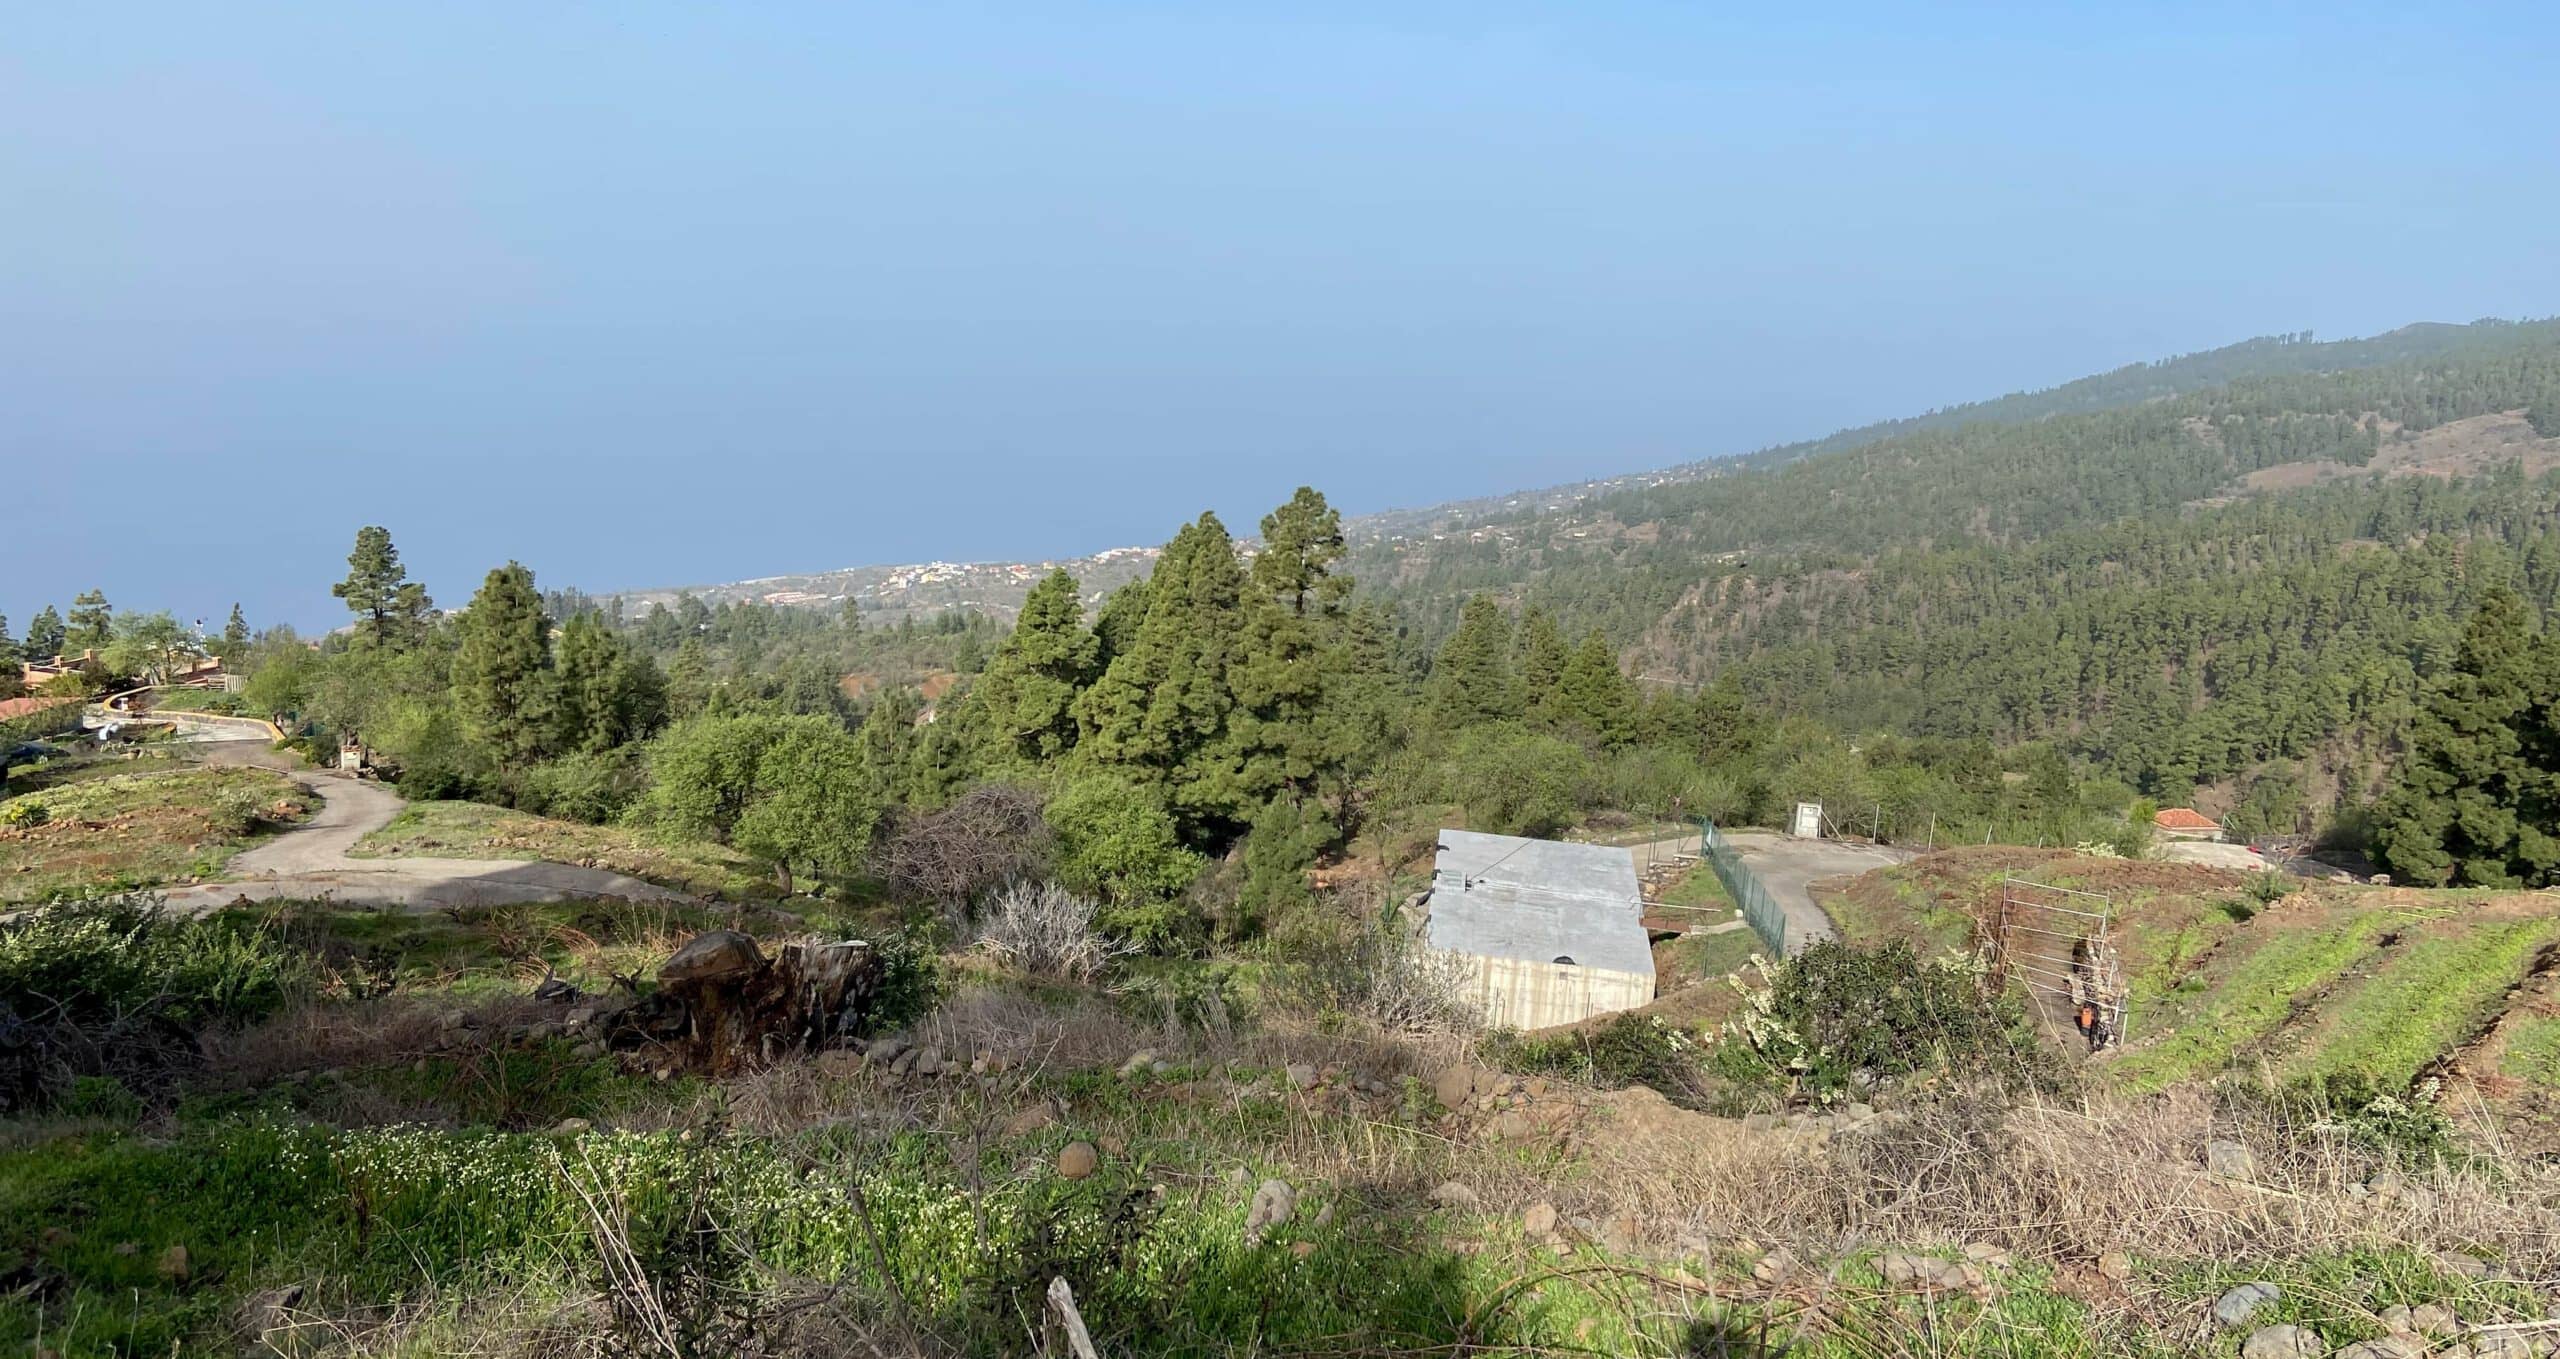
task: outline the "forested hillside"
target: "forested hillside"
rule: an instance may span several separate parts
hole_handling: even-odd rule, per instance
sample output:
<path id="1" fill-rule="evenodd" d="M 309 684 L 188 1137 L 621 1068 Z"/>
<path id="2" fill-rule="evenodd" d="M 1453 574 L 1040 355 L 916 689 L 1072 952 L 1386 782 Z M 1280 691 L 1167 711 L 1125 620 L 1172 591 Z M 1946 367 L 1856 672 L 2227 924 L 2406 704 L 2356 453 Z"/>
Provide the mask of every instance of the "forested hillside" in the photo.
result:
<path id="1" fill-rule="evenodd" d="M 2034 420 L 1921 429 L 1766 467 L 1606 496 L 1568 511 L 1497 519 L 1435 542 L 1369 550 L 1358 566 L 1432 631 L 1477 590 L 1544 608 L 1569 632 L 1601 628 L 1644 679 L 1663 686 L 1729 678 L 1757 706 L 1858 730 L 2009 743 L 2050 739 L 2151 796 L 2179 801 L 2220 780 L 2224 799 L 2254 798 L 2263 830 L 2305 829 L 2317 805 L 2364 789 L 2410 714 L 2420 680 L 2443 670 L 2465 611 L 2491 586 L 2509 586 L 2542 610 L 2560 593 L 2560 481 L 2560 325 L 2541 323 L 2429 330 L 2430 356 L 2403 360 L 2379 340 L 2351 356 L 2394 358 L 2378 366 L 2260 376 L 2165 400 L 2114 374 L 2071 403 L 2116 392 L 2134 405 Z M 2326 347 L 2269 345 L 2270 355 Z"/>

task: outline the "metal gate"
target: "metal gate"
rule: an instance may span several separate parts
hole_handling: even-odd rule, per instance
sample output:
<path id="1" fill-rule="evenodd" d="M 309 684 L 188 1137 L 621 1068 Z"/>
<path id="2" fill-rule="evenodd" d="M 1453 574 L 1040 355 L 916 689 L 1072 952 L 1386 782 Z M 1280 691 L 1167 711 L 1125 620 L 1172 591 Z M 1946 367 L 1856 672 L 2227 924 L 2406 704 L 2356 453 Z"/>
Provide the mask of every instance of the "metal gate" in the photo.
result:
<path id="1" fill-rule="evenodd" d="M 1767 946 L 1773 959 L 1786 957 L 1786 933 L 1784 912 L 1744 863 L 1738 851 L 1727 842 L 1710 821 L 1701 820 L 1702 853 L 1723 886 L 1741 910 L 1745 919 Z"/>
<path id="2" fill-rule="evenodd" d="M 2013 977 L 2027 991 L 2031 1005 L 2048 1024 L 2076 1032 L 2095 1050 L 2124 1042 L 2129 1018 L 2129 996 L 2120 958 L 2111 940 L 2112 904 L 2104 895 L 2005 877 L 1990 935 L 1991 985 L 2003 989 Z"/>

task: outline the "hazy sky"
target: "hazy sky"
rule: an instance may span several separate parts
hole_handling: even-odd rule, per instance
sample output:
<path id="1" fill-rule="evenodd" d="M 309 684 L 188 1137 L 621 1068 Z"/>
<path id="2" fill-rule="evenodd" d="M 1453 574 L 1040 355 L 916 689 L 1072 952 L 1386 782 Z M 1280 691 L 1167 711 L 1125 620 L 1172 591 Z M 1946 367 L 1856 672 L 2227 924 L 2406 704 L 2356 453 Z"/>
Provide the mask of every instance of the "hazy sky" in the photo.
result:
<path id="1" fill-rule="evenodd" d="M 613 589 L 889 561 L 1058 555 L 1162 538 L 1204 506 L 1242 530 L 1303 481 L 1357 512 L 1665 465 L 2281 330 L 2361 334 L 2407 322 L 2560 312 L 2560 122 L 2549 81 L 2560 32 L 2555 6 L 1794 6 L 1796 17 L 1717 18 L 1695 3 L 813 5 L 521 4 L 19 6 L 0 41 L 0 606 L 12 625 L 94 583 L 124 606 L 329 626 L 344 617 L 327 594 L 358 524 L 384 522 L 437 597 L 458 604 L 487 567 L 516 556 L 549 583 Z"/>

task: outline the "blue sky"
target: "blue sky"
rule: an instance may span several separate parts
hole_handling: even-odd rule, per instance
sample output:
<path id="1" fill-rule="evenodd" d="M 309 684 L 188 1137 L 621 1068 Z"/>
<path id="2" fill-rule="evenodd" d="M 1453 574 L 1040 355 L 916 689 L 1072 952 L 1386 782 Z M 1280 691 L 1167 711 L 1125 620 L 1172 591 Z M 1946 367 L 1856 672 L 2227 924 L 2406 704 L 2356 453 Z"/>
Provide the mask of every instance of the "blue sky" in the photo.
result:
<path id="1" fill-rule="evenodd" d="M 1243 528 L 1303 481 L 1355 512 L 1559 482 L 1729 452 L 2275 331 L 2362 334 L 2407 322 L 2560 312 L 2560 128 L 2546 83 L 2560 25 L 2552 6 L 1830 6 L 1743 17 L 1696 5 L 1051 4 L 28 6 L 0 42 L 0 552 L 0 606 L 13 624 L 91 584 L 126 606 L 327 626 L 353 529 L 384 522 L 437 596 L 459 603 L 489 565 L 519 557 L 549 583 L 608 589 L 922 558 L 1034 558 L 1161 539 L 1204 506 Z"/>

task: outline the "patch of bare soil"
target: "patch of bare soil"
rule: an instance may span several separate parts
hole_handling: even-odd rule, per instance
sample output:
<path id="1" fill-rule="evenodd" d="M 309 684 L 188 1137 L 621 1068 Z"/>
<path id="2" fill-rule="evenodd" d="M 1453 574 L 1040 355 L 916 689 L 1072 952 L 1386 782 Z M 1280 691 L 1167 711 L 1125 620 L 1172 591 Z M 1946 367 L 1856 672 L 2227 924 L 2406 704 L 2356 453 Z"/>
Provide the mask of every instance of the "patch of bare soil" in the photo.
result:
<path id="1" fill-rule="evenodd" d="M 2445 1072 L 2446 1094 L 2442 1105 L 2459 1119 L 2467 1112 L 2484 1109 L 2511 1150 L 2539 1158 L 2560 1157 L 2560 1086 L 2538 1078 L 2527 1062 L 2509 1060 L 2534 1037 L 2545 1036 L 2560 1023 L 2560 955 L 2547 950 L 2533 975 L 2515 990 L 2499 1018 L 2479 1040 L 2451 1057 Z"/>
<path id="2" fill-rule="evenodd" d="M 2508 412 L 2461 419 L 2423 432 L 2405 442 L 2394 438 L 2399 430 L 2385 421 L 2383 446 L 2369 467 L 2358 468 L 2326 459 L 2279 464 L 2257 470 L 2242 478 L 2242 487 L 2251 492 L 2283 491 L 2345 478 L 2375 475 L 2391 478 L 2414 476 L 2454 477 L 2482 474 L 2521 461 L 2528 478 L 2560 466 L 2560 440 L 2538 437 L 2521 412 Z"/>

